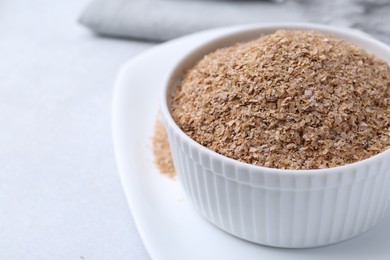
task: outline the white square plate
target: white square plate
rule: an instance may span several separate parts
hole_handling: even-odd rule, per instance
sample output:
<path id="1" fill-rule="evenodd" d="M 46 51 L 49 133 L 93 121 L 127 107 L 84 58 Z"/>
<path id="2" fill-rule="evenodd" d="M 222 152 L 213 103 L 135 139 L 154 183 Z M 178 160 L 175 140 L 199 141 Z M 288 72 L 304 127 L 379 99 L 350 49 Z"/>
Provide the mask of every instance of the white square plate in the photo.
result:
<path id="1" fill-rule="evenodd" d="M 143 242 L 152 258 L 158 260 L 191 260 L 210 259 L 217 260 L 244 259 L 248 260 L 261 259 L 317 260 L 322 259 L 390 259 L 390 217 L 387 218 L 373 229 L 359 237 L 336 245 L 311 249 L 283 249 L 267 247 L 247 242 L 232 236 L 222 231 L 210 224 L 195 212 L 180 186 L 178 181 L 172 180 L 161 175 L 154 166 L 150 140 L 153 132 L 153 128 L 158 110 L 161 87 L 161 79 L 166 76 L 169 68 L 174 65 L 181 53 L 194 44 L 198 44 L 232 31 L 241 29 L 239 27 L 232 27 L 199 33 L 166 43 L 146 52 L 127 63 L 120 72 L 117 79 L 114 99 L 113 130 L 115 150 L 119 172 L 125 194 Z"/>

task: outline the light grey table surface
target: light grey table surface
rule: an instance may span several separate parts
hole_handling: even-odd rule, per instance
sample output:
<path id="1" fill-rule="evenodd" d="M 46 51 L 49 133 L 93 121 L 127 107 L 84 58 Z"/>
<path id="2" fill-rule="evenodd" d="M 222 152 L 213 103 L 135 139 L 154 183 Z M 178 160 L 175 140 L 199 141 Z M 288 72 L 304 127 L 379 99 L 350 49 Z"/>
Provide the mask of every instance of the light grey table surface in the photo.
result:
<path id="1" fill-rule="evenodd" d="M 150 48 L 152 44 L 126 40 L 98 38 L 76 23 L 78 16 L 89 0 L 55 1 L 44 0 L 24 1 L 0 0 L 0 260 L 37 259 L 88 259 L 123 259 L 140 260 L 149 258 L 138 235 L 123 194 L 116 168 L 111 138 L 111 103 L 115 77 L 121 65 L 139 53 Z"/>

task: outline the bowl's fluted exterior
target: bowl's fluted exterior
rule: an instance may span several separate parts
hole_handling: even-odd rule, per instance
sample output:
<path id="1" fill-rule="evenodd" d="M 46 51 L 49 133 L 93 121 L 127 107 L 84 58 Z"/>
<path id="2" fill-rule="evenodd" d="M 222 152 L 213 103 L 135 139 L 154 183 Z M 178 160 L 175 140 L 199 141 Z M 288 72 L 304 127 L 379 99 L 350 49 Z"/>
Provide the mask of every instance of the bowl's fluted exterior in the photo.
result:
<path id="1" fill-rule="evenodd" d="M 365 166 L 344 170 L 335 168 L 334 172 L 323 174 L 310 173 L 306 174 L 297 174 L 264 172 L 260 169 L 244 167 L 230 160 L 222 160 L 219 156 L 215 158 L 209 153 L 205 153 L 167 127 L 176 169 L 179 179 L 198 212 L 211 222 L 227 232 L 244 239 L 260 244 L 272 246 L 294 248 L 314 247 L 334 243 L 348 239 L 358 235 L 369 229 L 381 220 L 389 212 L 390 198 L 390 161 L 383 158 Z"/>

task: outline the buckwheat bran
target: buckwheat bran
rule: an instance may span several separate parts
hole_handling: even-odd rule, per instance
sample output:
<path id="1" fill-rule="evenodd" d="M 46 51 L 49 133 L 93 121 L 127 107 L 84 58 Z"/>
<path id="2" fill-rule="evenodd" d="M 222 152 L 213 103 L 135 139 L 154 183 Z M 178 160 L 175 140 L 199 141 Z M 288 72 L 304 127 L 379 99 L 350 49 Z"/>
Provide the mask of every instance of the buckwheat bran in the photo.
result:
<path id="1" fill-rule="evenodd" d="M 160 172 L 170 177 L 175 177 L 175 171 L 171 154 L 168 138 L 164 125 L 159 115 L 156 120 L 155 125 L 154 134 L 152 138 L 153 151 L 155 164 Z"/>
<path id="2" fill-rule="evenodd" d="M 250 42 L 226 48 L 219 49 L 205 56 L 191 69 L 186 72 L 182 81 L 173 94 L 171 101 L 171 113 L 175 121 L 187 135 L 202 145 L 218 153 L 246 163 L 280 169 L 314 169 L 338 166 L 362 160 L 377 154 L 389 148 L 390 143 L 390 68 L 386 62 L 369 54 L 362 49 L 332 36 L 312 31 L 292 31 L 280 30 L 275 33 Z"/>

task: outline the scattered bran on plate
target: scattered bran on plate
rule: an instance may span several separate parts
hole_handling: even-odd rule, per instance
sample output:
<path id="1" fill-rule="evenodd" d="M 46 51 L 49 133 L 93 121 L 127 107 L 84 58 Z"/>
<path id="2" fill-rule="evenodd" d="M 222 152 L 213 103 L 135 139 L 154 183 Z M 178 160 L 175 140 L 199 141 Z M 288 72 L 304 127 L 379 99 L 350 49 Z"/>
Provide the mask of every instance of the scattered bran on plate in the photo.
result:
<path id="1" fill-rule="evenodd" d="M 364 50 L 332 36 L 313 31 L 292 31 L 280 30 L 275 33 L 249 42 L 230 47 L 219 49 L 205 56 L 192 68 L 186 72 L 180 84 L 176 87 L 171 100 L 171 113 L 175 121 L 187 135 L 202 145 L 218 153 L 237 160 L 251 164 L 273 168 L 286 169 L 314 169 L 340 166 L 368 158 L 390 148 L 390 68 L 386 62 L 369 54 Z"/>
<path id="2" fill-rule="evenodd" d="M 164 125 L 161 119 L 160 115 L 158 115 L 155 124 L 154 133 L 152 137 L 152 144 L 153 148 L 154 160 L 155 164 L 160 172 L 165 175 L 172 178 L 176 176 L 171 153 L 168 138 Z"/>

